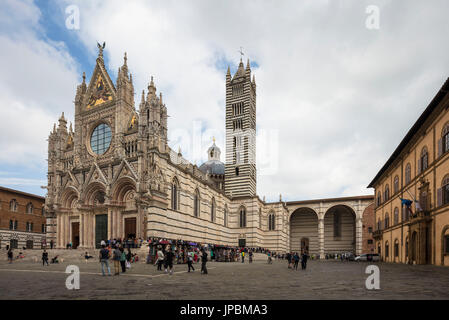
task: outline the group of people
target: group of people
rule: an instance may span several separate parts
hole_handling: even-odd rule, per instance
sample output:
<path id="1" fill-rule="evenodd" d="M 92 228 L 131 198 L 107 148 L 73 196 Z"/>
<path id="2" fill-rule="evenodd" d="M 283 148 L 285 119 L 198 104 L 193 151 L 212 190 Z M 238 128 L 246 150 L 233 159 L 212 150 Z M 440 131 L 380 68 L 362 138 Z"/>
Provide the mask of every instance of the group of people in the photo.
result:
<path id="1" fill-rule="evenodd" d="M 159 244 L 154 265 L 157 265 L 157 270 L 162 272 L 162 266 L 163 264 L 166 273 L 173 274 L 173 264 L 176 257 L 175 251 L 173 249 L 169 244 L 165 247 Z M 186 262 L 188 266 L 188 272 L 195 271 L 195 269 L 192 264 L 197 261 L 198 255 L 198 251 L 191 247 L 186 250 L 185 254 Z M 201 274 L 208 274 L 206 264 L 208 260 L 207 256 L 207 252 L 202 247 L 201 254 L 201 262 L 202 260 Z"/>
<path id="2" fill-rule="evenodd" d="M 300 261 L 301 261 L 301 270 L 305 270 L 307 266 L 307 261 L 309 257 L 307 253 L 303 252 L 302 254 L 298 254 L 298 252 L 290 252 L 286 254 L 286 258 L 288 262 L 288 268 L 294 270 L 298 270 L 298 266 Z"/>
<path id="3" fill-rule="evenodd" d="M 123 246 L 118 244 L 107 246 L 103 243 L 99 252 L 99 257 L 102 271 L 102 275 L 105 276 L 105 268 L 107 271 L 109 276 L 111 276 L 111 272 L 109 264 L 109 260 L 111 256 L 114 264 L 114 275 L 120 275 L 120 268 L 122 273 L 125 273 L 127 269 L 131 267 L 131 262 L 138 261 L 138 256 L 130 251 L 130 247 L 126 253 Z M 87 261 L 91 256 L 86 252 L 85 257 Z"/>

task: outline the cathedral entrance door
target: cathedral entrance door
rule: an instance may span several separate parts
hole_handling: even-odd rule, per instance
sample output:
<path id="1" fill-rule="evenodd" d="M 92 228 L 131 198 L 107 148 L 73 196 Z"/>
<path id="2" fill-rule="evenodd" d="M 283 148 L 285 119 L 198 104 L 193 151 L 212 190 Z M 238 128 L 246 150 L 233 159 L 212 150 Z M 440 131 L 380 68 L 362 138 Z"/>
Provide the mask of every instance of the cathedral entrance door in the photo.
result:
<path id="1" fill-rule="evenodd" d="M 302 238 L 301 241 L 301 253 L 307 252 L 308 254 L 309 250 L 309 238 Z"/>
<path id="2" fill-rule="evenodd" d="M 125 239 L 137 238 L 136 237 L 136 219 L 135 217 L 133 218 L 125 218 Z"/>
<path id="3" fill-rule="evenodd" d="M 108 223 L 107 218 L 108 220 L 108 215 L 106 214 L 95 215 L 95 242 L 96 248 L 100 248 L 101 246 L 101 242 L 102 240 L 106 241 L 108 236 Z"/>
<path id="4" fill-rule="evenodd" d="M 75 249 L 79 246 L 80 237 L 79 236 L 79 222 L 72 222 L 72 241 L 71 239 L 72 244 L 72 248 Z"/>

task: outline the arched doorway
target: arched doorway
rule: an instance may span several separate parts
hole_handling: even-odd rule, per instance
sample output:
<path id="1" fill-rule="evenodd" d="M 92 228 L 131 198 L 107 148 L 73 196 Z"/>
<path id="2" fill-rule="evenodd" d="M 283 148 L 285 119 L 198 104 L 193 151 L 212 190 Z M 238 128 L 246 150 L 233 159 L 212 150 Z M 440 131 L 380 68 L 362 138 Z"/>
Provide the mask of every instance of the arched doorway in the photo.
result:
<path id="1" fill-rule="evenodd" d="M 290 251 L 300 253 L 303 247 L 307 247 L 309 254 L 319 254 L 318 231 L 318 218 L 316 213 L 312 209 L 308 208 L 299 208 L 293 212 L 290 218 Z"/>
<path id="2" fill-rule="evenodd" d="M 302 238 L 301 241 L 301 253 L 307 252 L 305 253 L 309 252 L 309 238 Z"/>
<path id="3" fill-rule="evenodd" d="M 348 252 L 356 253 L 356 229 L 355 220 L 356 216 L 354 211 L 350 207 L 343 205 L 336 205 L 327 210 L 324 217 L 324 254 L 336 254 Z"/>
<path id="4" fill-rule="evenodd" d="M 413 263 L 417 258 L 417 233 L 416 231 L 412 233 L 411 241 L 410 254 L 410 262 Z"/>

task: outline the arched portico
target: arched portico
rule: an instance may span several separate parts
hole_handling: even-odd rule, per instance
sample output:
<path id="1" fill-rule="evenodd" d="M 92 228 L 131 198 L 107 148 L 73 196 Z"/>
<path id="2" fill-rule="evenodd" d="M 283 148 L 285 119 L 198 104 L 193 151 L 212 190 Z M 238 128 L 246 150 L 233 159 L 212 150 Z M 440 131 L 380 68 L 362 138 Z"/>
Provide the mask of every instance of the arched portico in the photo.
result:
<path id="1" fill-rule="evenodd" d="M 345 205 L 334 205 L 325 212 L 324 219 L 324 254 L 338 254 L 348 252 L 356 253 L 356 215 L 353 209 Z"/>
<path id="2" fill-rule="evenodd" d="M 318 222 L 318 215 L 313 209 L 305 207 L 296 209 L 291 215 L 290 218 L 290 251 L 299 253 L 306 250 L 309 254 L 319 254 Z"/>

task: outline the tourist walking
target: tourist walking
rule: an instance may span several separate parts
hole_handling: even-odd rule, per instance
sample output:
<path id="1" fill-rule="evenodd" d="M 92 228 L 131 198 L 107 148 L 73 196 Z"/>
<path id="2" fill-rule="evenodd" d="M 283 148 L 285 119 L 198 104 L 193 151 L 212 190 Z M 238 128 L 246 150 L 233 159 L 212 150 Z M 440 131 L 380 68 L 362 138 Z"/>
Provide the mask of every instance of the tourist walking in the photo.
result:
<path id="1" fill-rule="evenodd" d="M 288 253 L 287 254 L 288 268 L 291 268 L 292 256 L 290 252 Z"/>
<path id="2" fill-rule="evenodd" d="M 207 267 L 206 268 L 207 258 L 207 254 L 205 250 L 203 249 L 202 248 L 202 252 L 201 261 L 202 261 L 201 272 L 203 274 L 208 274 Z"/>
<path id="3" fill-rule="evenodd" d="M 253 254 L 251 250 L 249 253 L 249 263 L 252 263 L 253 258 Z"/>
<path id="4" fill-rule="evenodd" d="M 169 247 L 165 255 L 165 273 L 168 273 L 168 269 L 170 269 L 170 275 L 174 274 L 173 273 L 173 264 L 174 254 L 171 248 Z"/>
<path id="5" fill-rule="evenodd" d="M 7 253 L 7 256 L 10 264 L 12 263 L 13 259 L 13 252 L 11 248 L 10 247 Z"/>
<path id="6" fill-rule="evenodd" d="M 102 275 L 105 276 L 105 273 L 104 268 L 106 267 L 108 272 L 108 276 L 112 276 L 111 275 L 109 264 L 109 261 L 110 253 L 108 249 L 106 249 L 105 245 L 102 245 L 102 249 L 100 251 L 99 256 L 101 265 Z"/>
<path id="7" fill-rule="evenodd" d="M 268 259 L 268 264 L 272 264 L 272 261 L 271 252 L 269 252 L 267 253 Z"/>
<path id="8" fill-rule="evenodd" d="M 307 266 L 307 262 L 308 256 L 306 252 L 305 251 L 302 255 L 302 259 L 301 263 L 302 267 L 302 270 L 305 270 Z"/>
<path id="9" fill-rule="evenodd" d="M 120 264 L 122 269 L 122 273 L 125 273 L 126 271 L 126 254 L 122 245 L 119 248 L 121 253 L 120 260 Z"/>
<path id="10" fill-rule="evenodd" d="M 189 273 L 191 268 L 193 272 L 195 270 L 193 266 L 193 252 L 188 252 L 187 259 L 188 267 L 188 271 Z"/>
<path id="11" fill-rule="evenodd" d="M 43 266 L 44 266 L 46 262 L 47 266 L 49 265 L 48 260 L 48 252 L 44 249 L 43 253 L 42 254 L 42 260 Z"/>
<path id="12" fill-rule="evenodd" d="M 296 251 L 293 258 L 294 260 L 294 269 L 297 270 L 298 270 L 298 265 L 300 258 L 297 252 Z"/>
<path id="13" fill-rule="evenodd" d="M 157 265 L 157 269 L 158 271 L 162 271 L 162 265 L 164 261 L 164 255 L 162 250 L 160 246 L 159 249 L 157 252 L 157 262 L 156 260 Z"/>

